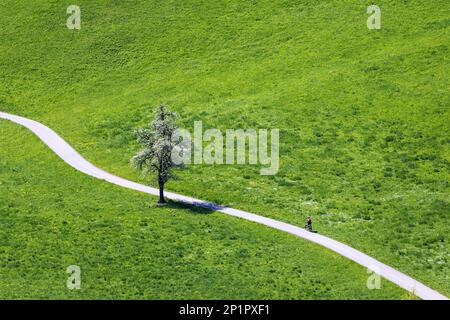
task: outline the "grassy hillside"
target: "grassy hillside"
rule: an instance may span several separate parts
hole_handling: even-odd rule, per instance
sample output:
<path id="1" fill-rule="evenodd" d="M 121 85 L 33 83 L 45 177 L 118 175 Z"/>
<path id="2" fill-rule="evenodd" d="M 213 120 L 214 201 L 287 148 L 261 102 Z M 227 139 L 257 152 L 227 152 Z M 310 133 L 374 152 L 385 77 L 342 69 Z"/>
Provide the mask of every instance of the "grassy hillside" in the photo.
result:
<path id="1" fill-rule="evenodd" d="M 383 280 L 381 290 L 368 290 L 366 286 L 367 274 L 365 269 L 330 251 L 290 235 L 222 214 L 172 203 L 163 207 L 153 205 L 155 198 L 106 183 L 84 175 L 69 167 L 25 129 L 0 119 L 0 195 L 0 225 L 4 231 L 0 233 L 0 298 L 53 298 L 142 299 L 217 298 L 268 299 L 394 299 L 410 297 L 405 291 Z M 66 288 L 66 267 L 77 264 L 81 269 L 81 291 L 71 291 Z"/>
<path id="2" fill-rule="evenodd" d="M 303 227 L 306 213 L 311 213 L 320 232 L 357 248 L 445 293 L 450 295 L 449 266 L 449 116 L 449 14 L 447 1 L 376 1 L 382 11 L 382 30 L 368 30 L 366 8 L 373 1 L 200 1 L 76 1 L 82 10 L 82 30 L 67 31 L 65 9 L 73 2 L 37 0 L 31 9 L 27 1 L 3 0 L 1 4 L 0 29 L 0 110 L 31 117 L 52 127 L 92 162 L 119 175 L 136 180 L 141 178 L 129 168 L 128 161 L 136 148 L 130 131 L 149 120 L 151 107 L 164 101 L 180 113 L 183 127 L 192 128 L 194 120 L 202 120 L 205 128 L 279 128 L 281 132 L 281 169 L 275 177 L 261 177 L 256 166 L 193 166 L 181 173 L 181 180 L 169 183 L 169 189 L 290 222 Z"/>

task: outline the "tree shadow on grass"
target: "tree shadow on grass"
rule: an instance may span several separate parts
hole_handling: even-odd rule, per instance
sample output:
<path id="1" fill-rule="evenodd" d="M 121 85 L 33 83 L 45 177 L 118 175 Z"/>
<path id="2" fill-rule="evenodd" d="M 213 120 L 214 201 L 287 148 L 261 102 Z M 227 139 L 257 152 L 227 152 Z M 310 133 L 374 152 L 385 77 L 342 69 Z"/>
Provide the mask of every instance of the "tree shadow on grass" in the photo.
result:
<path id="1" fill-rule="evenodd" d="M 192 204 L 178 201 L 168 200 L 167 202 L 167 206 L 171 208 L 188 210 L 193 213 L 196 214 L 210 214 L 217 210 L 219 210 L 225 208 L 225 206 L 223 206 L 211 203 L 205 203 L 201 202 Z"/>

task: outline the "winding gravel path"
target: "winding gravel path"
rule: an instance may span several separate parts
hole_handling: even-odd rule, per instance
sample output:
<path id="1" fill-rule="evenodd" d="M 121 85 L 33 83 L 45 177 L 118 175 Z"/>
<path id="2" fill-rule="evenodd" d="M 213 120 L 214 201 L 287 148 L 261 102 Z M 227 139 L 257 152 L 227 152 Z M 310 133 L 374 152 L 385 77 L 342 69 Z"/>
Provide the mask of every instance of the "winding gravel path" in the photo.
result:
<path id="1" fill-rule="evenodd" d="M 221 206 L 205 201 L 173 193 L 167 192 L 165 194 L 167 198 L 197 206 L 208 208 L 225 214 L 237 217 L 258 223 L 286 232 L 321 245 L 365 267 L 375 271 L 384 278 L 413 293 L 422 299 L 433 300 L 449 300 L 445 296 L 404 274 L 351 247 L 327 237 L 315 233 L 311 233 L 299 227 L 286 223 L 272 219 L 247 212 L 227 207 Z M 77 152 L 64 140 L 49 128 L 35 121 L 6 113 L 0 112 L 0 118 L 6 119 L 26 127 L 34 133 L 46 144 L 61 158 L 67 163 L 76 169 L 91 176 L 125 187 L 157 196 L 159 194 L 157 189 L 140 184 L 115 176 L 96 167 L 85 159 Z"/>

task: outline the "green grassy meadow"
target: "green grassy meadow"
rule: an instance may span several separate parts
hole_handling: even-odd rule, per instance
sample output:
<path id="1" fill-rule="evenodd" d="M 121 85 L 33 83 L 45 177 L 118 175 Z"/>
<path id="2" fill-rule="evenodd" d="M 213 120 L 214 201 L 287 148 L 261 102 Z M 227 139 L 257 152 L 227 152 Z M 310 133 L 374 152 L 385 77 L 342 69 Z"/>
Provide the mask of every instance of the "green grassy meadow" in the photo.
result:
<path id="1" fill-rule="evenodd" d="M 87 176 L 70 167 L 50 151 L 39 139 L 22 127 L 0 119 L 0 134 L 7 139 L 0 139 L 0 191 L 2 198 L 0 205 L 0 224 L 5 231 L 0 234 L 0 298 L 65 299 L 307 299 L 393 299 L 410 298 L 409 294 L 384 279 L 380 290 L 369 290 L 366 286 L 368 274 L 364 268 L 328 250 L 293 236 L 260 225 L 206 210 L 175 203 L 159 206 L 154 204 L 157 198 L 119 187 Z M 66 267 L 77 264 L 81 269 L 81 289 L 71 291 L 66 288 Z"/>
<path id="2" fill-rule="evenodd" d="M 0 110 L 29 117 L 50 126 L 90 161 L 109 172 L 134 180 L 148 183 L 128 165 L 137 147 L 131 132 L 150 120 L 153 107 L 164 102 L 181 115 L 180 126 L 191 130 L 194 121 L 202 119 L 204 128 L 280 128 L 280 170 L 276 176 L 259 176 L 259 166 L 191 166 L 177 173 L 181 179 L 168 183 L 167 189 L 303 226 L 307 214 L 311 214 L 319 232 L 354 247 L 446 294 L 450 294 L 449 246 L 450 180 L 449 9 L 447 1 L 376 1 L 382 12 L 381 30 L 366 29 L 367 7 L 373 1 L 280 1 L 197 0 L 177 1 L 76 1 L 82 11 L 82 30 L 68 30 L 65 25 L 68 1 L 36 0 L 31 7 L 27 1 L 3 0 L 0 5 L 0 89 Z M 85 249 L 74 249 L 75 230 L 86 230 L 90 223 L 108 224 L 98 237 L 106 239 L 90 249 L 100 260 L 89 257 L 95 273 L 109 265 L 150 258 L 133 250 L 132 258 L 115 259 L 114 249 L 123 244 L 112 233 L 131 237 L 126 245 L 155 253 L 149 242 L 177 238 L 177 231 L 187 233 L 182 221 L 191 227 L 187 239 L 178 243 L 182 250 L 193 250 L 205 240 L 205 230 L 211 230 L 209 237 L 230 237 L 234 231 L 246 239 L 232 248 L 238 252 L 244 244 L 259 247 L 264 238 L 276 247 L 277 261 L 283 261 L 283 272 L 274 279 L 269 277 L 267 264 L 252 273 L 252 277 L 262 272 L 258 284 L 241 286 L 242 291 L 222 291 L 229 279 L 213 268 L 215 284 L 208 292 L 202 282 L 197 291 L 187 292 L 188 284 L 177 278 L 153 279 L 152 286 L 129 284 L 138 291 L 120 293 L 120 283 L 139 280 L 138 272 L 148 272 L 142 265 L 132 269 L 130 278 L 119 272 L 110 291 L 115 297 L 156 296 L 156 288 L 162 289 L 161 297 L 233 297 L 350 298 L 365 297 L 354 280 L 365 276 L 363 270 L 351 280 L 339 282 L 339 293 L 322 289 L 337 279 L 325 266 L 340 260 L 333 268 L 349 269 L 350 263 L 324 250 L 271 230 L 212 214 L 192 215 L 188 209 L 148 207 L 153 198 L 99 183 L 76 174 L 49 155 L 26 166 L 21 157 L 10 155 L 4 149 L 31 155 L 38 148 L 29 136 L 19 148 L 8 135 L 20 132 L 8 125 L 1 135 L 2 187 L 17 178 L 28 182 L 26 191 L 9 187 L 1 195 L 2 212 L 14 203 L 22 218 L 4 214 L 2 227 L 57 231 L 66 220 L 67 240 L 48 233 L 43 243 L 63 242 L 76 253 L 55 266 L 81 256 Z M 310 264 L 324 263 L 315 280 L 325 283 L 319 294 L 299 290 L 291 267 L 305 247 L 316 250 Z M 171 227 L 160 234 L 146 233 L 138 223 L 146 221 Z M 224 256 L 224 243 L 211 244 L 212 255 Z M 179 281 L 185 285 L 178 294 L 165 285 Z M 169 264 L 184 261 L 172 249 Z M 85 197 L 64 189 L 88 188 Z M 87 298 L 103 291 L 93 283 L 94 291 L 85 293 Z M 234 265 L 223 269 L 231 274 L 239 264 L 237 257 Z M 90 202 L 86 195 L 94 191 L 99 200 Z M 32 171 L 46 176 L 29 181 Z M 17 202 L 19 192 L 33 198 Z M 208 266 L 192 258 L 199 271 Z M 30 226 L 34 220 L 26 217 L 40 217 L 40 225 Z M 204 227 L 213 218 L 217 221 L 217 227 Z M 40 285 L 54 279 L 47 272 Z M 267 287 L 267 281 L 275 281 L 276 291 Z M 305 284 L 305 290 L 313 290 L 317 284 Z M 26 279 L 29 269 L 23 268 L 21 279 Z M 258 263 L 269 263 L 271 257 L 265 256 Z M 24 262 L 28 265 L 38 257 L 28 257 Z M 69 294 L 62 288 L 54 297 Z M 124 201 L 118 202 L 117 193 L 123 194 Z M 45 225 L 55 217 L 55 226 Z M 52 164 L 59 172 L 48 172 Z M 72 176 L 74 183 L 63 183 Z M 52 187 L 59 191 L 48 195 Z M 85 246 L 94 244 L 86 238 Z"/>

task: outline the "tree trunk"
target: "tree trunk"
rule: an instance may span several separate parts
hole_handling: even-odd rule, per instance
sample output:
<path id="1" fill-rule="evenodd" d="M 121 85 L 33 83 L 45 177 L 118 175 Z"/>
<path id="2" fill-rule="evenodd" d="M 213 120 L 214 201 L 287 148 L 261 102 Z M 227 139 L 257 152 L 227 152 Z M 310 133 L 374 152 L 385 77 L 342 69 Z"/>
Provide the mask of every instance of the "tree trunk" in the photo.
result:
<path id="1" fill-rule="evenodd" d="M 160 180 L 158 181 L 159 187 L 159 199 L 158 203 L 162 204 L 166 202 L 164 198 L 164 183 Z"/>

